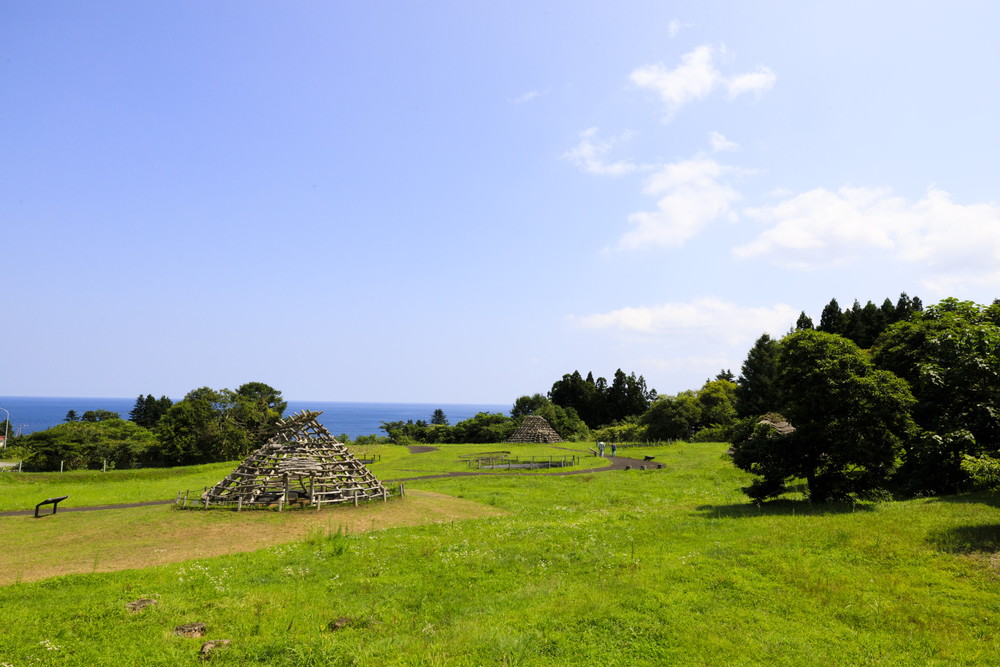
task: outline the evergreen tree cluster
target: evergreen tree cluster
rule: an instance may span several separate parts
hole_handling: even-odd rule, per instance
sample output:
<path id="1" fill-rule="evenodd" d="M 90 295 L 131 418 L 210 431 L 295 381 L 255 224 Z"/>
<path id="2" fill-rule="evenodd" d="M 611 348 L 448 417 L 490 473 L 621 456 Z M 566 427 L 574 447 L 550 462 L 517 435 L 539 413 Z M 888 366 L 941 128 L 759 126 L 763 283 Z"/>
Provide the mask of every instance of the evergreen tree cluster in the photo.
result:
<path id="1" fill-rule="evenodd" d="M 173 404 L 172 400 L 165 395 L 156 400 L 151 393 L 144 397 L 142 395 L 138 396 L 133 408 L 129 414 L 129 419 L 133 422 L 145 428 L 151 429 L 154 428 L 161 418 L 169 409 Z"/>
<path id="2" fill-rule="evenodd" d="M 642 415 L 657 397 L 656 390 L 648 389 L 644 377 L 633 372 L 627 375 L 619 368 L 615 373 L 610 386 L 605 378 L 599 377 L 595 380 L 592 372 L 588 373 L 585 380 L 578 370 L 564 376 L 553 384 L 547 396 L 552 403 L 564 409 L 572 409 L 592 429 Z"/>
<path id="3" fill-rule="evenodd" d="M 819 327 L 799 326 L 779 341 L 763 334 L 749 351 L 736 387 L 736 411 L 742 419 L 733 427 L 734 462 L 757 477 L 746 493 L 758 501 L 779 496 L 796 477 L 806 480 L 811 500 L 819 502 L 891 492 L 908 495 L 950 493 L 969 488 L 979 479 L 989 477 L 1000 462 L 1000 301 L 988 306 L 948 298 L 924 310 L 920 300 L 902 295 L 894 306 L 887 298 L 880 309 L 870 303 L 842 312 L 834 299 L 824 310 Z M 778 433 L 772 423 L 788 418 L 795 432 Z M 760 418 L 770 412 L 769 422 Z"/>
<path id="4" fill-rule="evenodd" d="M 887 297 L 879 307 L 870 300 L 862 307 L 856 299 L 850 309 L 842 310 L 835 297 L 822 309 L 819 325 L 814 328 L 812 319 L 802 311 L 795 325 L 796 330 L 815 328 L 820 331 L 840 335 L 851 340 L 863 349 L 869 348 L 883 331 L 893 324 L 907 319 L 913 314 L 922 310 L 923 306 L 919 297 L 910 298 L 904 291 L 899 297 L 895 304 Z"/>

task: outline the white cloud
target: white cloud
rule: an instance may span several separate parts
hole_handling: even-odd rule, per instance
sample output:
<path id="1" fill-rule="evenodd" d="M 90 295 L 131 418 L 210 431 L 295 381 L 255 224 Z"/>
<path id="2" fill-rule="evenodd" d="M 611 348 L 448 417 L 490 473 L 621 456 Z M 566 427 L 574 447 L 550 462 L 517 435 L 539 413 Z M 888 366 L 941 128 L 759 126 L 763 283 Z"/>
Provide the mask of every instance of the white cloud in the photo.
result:
<path id="1" fill-rule="evenodd" d="M 602 158 L 618 141 L 628 138 L 628 134 L 617 137 L 605 142 L 595 142 L 598 128 L 592 127 L 580 133 L 580 141 L 578 145 L 565 153 L 563 157 L 571 161 L 580 169 L 590 174 L 619 176 L 644 168 L 629 161 L 620 161 L 612 163 L 605 163 Z"/>
<path id="2" fill-rule="evenodd" d="M 595 330 L 609 330 L 627 334 L 655 337 L 688 337 L 703 342 L 708 341 L 731 346 L 749 344 L 765 331 L 777 336 L 782 334 L 792 326 L 800 311 L 781 303 L 767 307 L 745 307 L 715 298 L 704 298 L 688 302 L 674 302 L 654 306 L 628 307 L 608 312 L 570 318 L 581 328 Z"/>
<path id="3" fill-rule="evenodd" d="M 739 170 L 706 158 L 697 158 L 664 166 L 649 178 L 643 190 L 644 194 L 655 196 L 665 195 L 658 200 L 656 210 L 632 213 L 628 219 L 633 228 L 624 234 L 616 247 L 622 249 L 640 249 L 652 247 L 677 247 L 696 235 L 708 224 L 718 219 L 733 217 L 733 206 L 741 196 L 726 183 L 719 181 L 726 174 Z"/>
<path id="4" fill-rule="evenodd" d="M 758 67 L 757 71 L 729 76 L 723 75 L 714 64 L 714 48 L 704 44 L 681 56 L 681 64 L 672 69 L 660 64 L 643 66 L 633 71 L 629 78 L 637 86 L 655 91 L 667 106 L 668 119 L 685 104 L 707 97 L 713 90 L 721 88 L 726 90 L 730 99 L 746 93 L 761 94 L 772 88 L 776 80 L 774 72 L 766 67 Z"/>
<path id="5" fill-rule="evenodd" d="M 729 140 L 723 135 L 715 130 L 709 133 L 709 139 L 712 152 L 735 151 L 740 151 L 740 145 Z"/>
<path id="6" fill-rule="evenodd" d="M 522 104 L 533 100 L 538 97 L 539 97 L 540 93 L 536 91 L 532 90 L 521 95 L 510 101 L 516 105 Z"/>
<path id="7" fill-rule="evenodd" d="M 878 252 L 921 269 L 925 287 L 939 293 L 948 293 L 963 285 L 1000 285 L 1000 207 L 993 203 L 955 204 L 948 192 L 931 188 L 923 199 L 913 202 L 891 194 L 888 188 L 845 188 L 833 191 L 820 188 L 791 197 L 771 206 L 748 209 L 744 212 L 747 217 L 767 223 L 769 227 L 750 243 L 733 249 L 737 257 L 764 257 L 779 265 L 797 269 L 822 268 L 846 264 Z"/>
<path id="8" fill-rule="evenodd" d="M 669 22 L 668 27 L 668 35 L 671 39 L 677 36 L 681 30 L 681 29 L 693 27 L 693 24 L 688 23 L 684 23 L 677 19 L 674 19 Z"/>
<path id="9" fill-rule="evenodd" d="M 766 67 L 760 66 L 756 72 L 742 74 L 724 79 L 722 83 L 726 87 L 730 100 L 745 93 L 754 93 L 759 96 L 773 88 L 776 81 L 776 76 L 772 70 Z"/>

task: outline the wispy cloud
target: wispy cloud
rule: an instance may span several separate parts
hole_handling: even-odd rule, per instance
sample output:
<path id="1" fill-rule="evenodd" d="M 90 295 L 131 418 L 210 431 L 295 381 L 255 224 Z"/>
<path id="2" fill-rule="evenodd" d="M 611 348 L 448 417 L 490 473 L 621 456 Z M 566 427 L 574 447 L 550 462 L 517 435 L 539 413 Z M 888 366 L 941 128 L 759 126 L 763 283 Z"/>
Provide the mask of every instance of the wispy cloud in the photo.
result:
<path id="1" fill-rule="evenodd" d="M 602 142 L 597 140 L 598 128 L 592 127 L 580 133 L 580 141 L 577 146 L 563 154 L 564 158 L 569 160 L 583 171 L 592 174 L 618 176 L 630 173 L 640 169 L 648 168 L 626 160 L 610 163 L 604 162 L 604 156 L 617 142 L 629 138 L 627 134 Z"/>
<path id="2" fill-rule="evenodd" d="M 516 105 L 524 104 L 533 100 L 539 97 L 540 93 L 538 91 L 532 90 L 512 99 L 511 102 Z"/>
<path id="3" fill-rule="evenodd" d="M 669 22 L 668 27 L 668 35 L 671 39 L 677 36 L 682 29 L 687 28 L 693 27 L 693 24 L 681 22 L 679 19 L 674 19 Z"/>
<path id="4" fill-rule="evenodd" d="M 709 45 L 702 45 L 683 55 L 680 64 L 671 69 L 662 64 L 647 65 L 636 69 L 630 75 L 630 80 L 639 87 L 657 92 L 667 108 L 667 119 L 671 118 L 683 106 L 694 101 L 704 99 L 715 90 L 724 89 L 730 99 L 748 93 L 762 94 L 772 88 L 776 81 L 776 75 L 768 67 L 758 67 L 756 71 L 725 76 L 715 65 L 715 49 Z"/>
<path id="5" fill-rule="evenodd" d="M 715 298 L 705 298 L 686 302 L 673 302 L 650 306 L 628 307 L 604 313 L 570 317 L 571 321 L 581 328 L 595 330 L 607 330 L 627 335 L 636 335 L 648 337 L 695 336 L 698 340 L 733 346 L 748 344 L 765 331 L 777 335 L 784 334 L 794 323 L 800 311 L 782 303 L 763 307 L 742 306 Z"/>
<path id="6" fill-rule="evenodd" d="M 740 147 L 738 144 L 729 140 L 723 135 L 715 130 L 709 133 L 709 140 L 712 152 L 735 151 L 739 151 Z"/>
<path id="7" fill-rule="evenodd" d="M 993 203 L 958 204 L 943 190 L 930 188 L 925 197 L 915 203 L 894 195 L 886 188 L 843 188 L 835 191 L 819 188 L 790 197 L 774 205 L 747 209 L 745 216 L 765 223 L 769 226 L 749 243 L 733 249 L 738 258 L 760 257 L 787 268 L 800 269 L 826 268 L 855 262 L 875 252 L 892 259 L 920 267 L 925 275 L 924 286 L 935 292 L 946 293 L 963 285 L 1000 285 L 1000 207 Z"/>

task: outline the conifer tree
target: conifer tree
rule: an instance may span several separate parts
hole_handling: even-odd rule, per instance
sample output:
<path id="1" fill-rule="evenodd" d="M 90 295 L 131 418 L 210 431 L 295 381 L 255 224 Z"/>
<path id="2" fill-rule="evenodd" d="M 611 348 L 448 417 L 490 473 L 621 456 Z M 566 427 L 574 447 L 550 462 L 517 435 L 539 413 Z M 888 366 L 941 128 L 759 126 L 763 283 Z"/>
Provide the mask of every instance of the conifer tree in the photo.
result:
<path id="1" fill-rule="evenodd" d="M 844 327 L 844 317 L 836 298 L 833 298 L 822 311 L 818 330 L 828 333 L 842 334 Z"/>
<path id="2" fill-rule="evenodd" d="M 736 398 L 736 409 L 739 417 L 757 416 L 780 409 L 780 397 L 777 384 L 779 348 L 779 343 L 765 333 L 755 342 L 741 368 L 741 376 L 737 379 Z"/>

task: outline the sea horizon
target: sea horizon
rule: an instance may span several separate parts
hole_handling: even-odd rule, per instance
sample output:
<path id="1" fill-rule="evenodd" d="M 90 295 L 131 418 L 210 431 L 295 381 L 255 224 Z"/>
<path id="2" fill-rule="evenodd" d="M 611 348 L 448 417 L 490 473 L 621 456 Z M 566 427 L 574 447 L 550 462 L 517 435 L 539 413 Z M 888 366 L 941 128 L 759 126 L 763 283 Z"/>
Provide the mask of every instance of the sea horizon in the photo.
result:
<path id="1" fill-rule="evenodd" d="M 286 399 L 287 405 L 284 417 L 305 410 L 322 412 L 318 420 L 334 436 L 345 435 L 352 439 L 369 435 L 386 435 L 379 427 L 382 422 L 417 420 L 429 421 L 435 409 L 443 410 L 450 425 L 466 419 L 480 412 L 508 414 L 513 404 L 477 403 L 392 402 L 388 401 L 327 401 Z M 75 410 L 78 416 L 89 410 L 106 410 L 117 413 L 125 420 L 138 398 L 112 397 L 33 396 L 0 396 L 0 409 L 9 411 L 12 434 L 18 433 L 24 435 L 49 428 L 63 422 L 69 410 Z M 7 419 L 7 413 L 0 411 L 0 421 Z"/>

